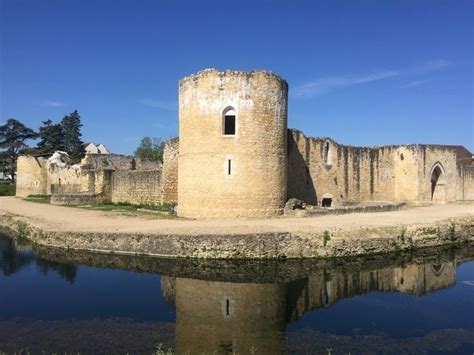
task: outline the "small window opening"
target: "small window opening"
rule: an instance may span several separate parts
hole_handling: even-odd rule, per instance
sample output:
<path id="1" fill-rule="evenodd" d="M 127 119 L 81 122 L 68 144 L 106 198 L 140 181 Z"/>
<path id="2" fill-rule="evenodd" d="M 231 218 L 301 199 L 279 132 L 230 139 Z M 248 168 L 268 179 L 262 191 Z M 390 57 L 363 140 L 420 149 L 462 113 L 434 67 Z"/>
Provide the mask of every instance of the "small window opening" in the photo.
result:
<path id="1" fill-rule="evenodd" d="M 229 316 L 230 314 L 230 304 L 229 299 L 226 299 L 226 315 Z"/>
<path id="2" fill-rule="evenodd" d="M 230 115 L 226 114 L 224 117 L 224 135 L 235 135 L 235 127 L 236 119 L 235 115 Z"/>
<path id="3" fill-rule="evenodd" d="M 332 198 L 323 198 L 322 201 L 322 207 L 331 207 L 332 205 Z"/>
<path id="4" fill-rule="evenodd" d="M 61 184 L 61 178 L 58 178 L 58 185 L 60 188 Z"/>
<path id="5" fill-rule="evenodd" d="M 130 169 L 132 170 L 136 170 L 136 162 L 134 158 L 133 157 L 130 163 Z"/>
<path id="6" fill-rule="evenodd" d="M 230 159 L 228 159 L 228 167 L 227 171 L 228 175 L 231 175 L 232 173 L 232 160 Z"/>
<path id="7" fill-rule="evenodd" d="M 324 160 L 326 165 L 330 165 L 332 164 L 331 159 L 331 153 L 330 144 L 329 142 L 325 142 L 324 147 Z"/>

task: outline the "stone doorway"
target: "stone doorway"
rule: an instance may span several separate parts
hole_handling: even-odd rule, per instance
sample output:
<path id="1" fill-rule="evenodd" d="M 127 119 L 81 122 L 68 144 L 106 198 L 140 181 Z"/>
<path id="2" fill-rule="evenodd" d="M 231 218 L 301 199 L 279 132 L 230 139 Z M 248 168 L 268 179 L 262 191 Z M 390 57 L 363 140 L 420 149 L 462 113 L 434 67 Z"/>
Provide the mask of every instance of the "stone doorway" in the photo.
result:
<path id="1" fill-rule="evenodd" d="M 436 203 L 442 203 L 446 202 L 445 197 L 445 176 L 444 171 L 441 165 L 438 163 L 432 168 L 430 183 L 431 181 L 431 202 Z"/>

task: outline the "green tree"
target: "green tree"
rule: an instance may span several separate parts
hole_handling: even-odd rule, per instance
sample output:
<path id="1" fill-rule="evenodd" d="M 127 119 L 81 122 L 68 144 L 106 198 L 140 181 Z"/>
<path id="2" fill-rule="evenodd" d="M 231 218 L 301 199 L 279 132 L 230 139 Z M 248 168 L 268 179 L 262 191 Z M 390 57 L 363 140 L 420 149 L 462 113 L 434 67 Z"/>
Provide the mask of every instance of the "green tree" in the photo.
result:
<path id="1" fill-rule="evenodd" d="M 159 138 L 152 138 L 147 136 L 142 139 L 138 147 L 134 153 L 136 157 L 143 159 L 147 159 L 160 161 L 164 160 L 163 159 L 164 144 L 166 143 Z"/>
<path id="2" fill-rule="evenodd" d="M 54 124 L 51 120 L 43 121 L 43 126 L 39 130 L 39 138 L 41 139 L 37 146 L 38 149 L 41 154 L 51 154 L 58 150 L 65 150 L 64 143 L 64 134 L 63 129 L 61 124 Z"/>
<path id="3" fill-rule="evenodd" d="M 78 163 L 85 154 L 85 149 L 83 143 L 81 139 L 82 136 L 81 131 L 82 124 L 77 109 L 75 111 L 65 116 L 62 120 L 60 124 L 62 128 L 63 134 L 63 145 L 64 149 L 70 156 L 72 163 Z"/>
<path id="4" fill-rule="evenodd" d="M 0 126 L 0 167 L 5 174 L 9 175 L 12 182 L 14 182 L 14 178 L 15 174 L 18 155 L 24 151 L 28 146 L 26 143 L 27 140 L 37 139 L 38 135 L 35 131 L 27 127 L 16 119 L 10 118 L 5 124 Z"/>

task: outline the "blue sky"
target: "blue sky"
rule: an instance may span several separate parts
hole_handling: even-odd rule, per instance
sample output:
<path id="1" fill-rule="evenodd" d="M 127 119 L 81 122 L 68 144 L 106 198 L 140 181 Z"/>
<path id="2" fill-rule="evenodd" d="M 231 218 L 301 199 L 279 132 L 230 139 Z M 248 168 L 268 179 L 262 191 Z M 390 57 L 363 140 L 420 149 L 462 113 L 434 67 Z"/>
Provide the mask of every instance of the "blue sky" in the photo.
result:
<path id="1" fill-rule="evenodd" d="M 474 151 L 473 122 L 473 45 L 474 2 L 470 0 L 324 1 L 293 1 L 155 0 L 0 0 L 0 69 L 0 122 L 13 117 L 36 129 L 48 118 L 57 121 L 76 108 L 82 116 L 84 140 L 104 143 L 115 153 L 132 153 L 143 136 L 172 137 L 178 134 L 177 90 L 179 78 L 208 67 L 242 70 L 265 69 L 276 72 L 288 81 L 290 87 L 289 104 L 289 126 L 303 130 L 309 136 L 329 136 L 344 144 L 370 145 L 418 143 L 461 144 Z"/>

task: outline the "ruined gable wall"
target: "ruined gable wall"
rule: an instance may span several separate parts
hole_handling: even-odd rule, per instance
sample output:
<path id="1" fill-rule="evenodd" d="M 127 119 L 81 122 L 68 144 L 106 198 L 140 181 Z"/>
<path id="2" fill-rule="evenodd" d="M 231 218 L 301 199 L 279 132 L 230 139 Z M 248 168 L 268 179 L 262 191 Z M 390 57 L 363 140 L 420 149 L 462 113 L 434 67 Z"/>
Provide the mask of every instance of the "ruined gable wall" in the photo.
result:
<path id="1" fill-rule="evenodd" d="M 47 194 L 47 174 L 48 162 L 47 158 L 22 155 L 19 155 L 17 162 L 17 171 L 16 194 L 17 197 L 26 197 L 29 195 L 43 195 Z"/>
<path id="2" fill-rule="evenodd" d="M 167 204 L 176 204 L 178 200 L 178 165 L 179 143 L 179 138 L 169 140 L 165 144 L 163 158 L 162 192 L 162 203 Z"/>
<path id="3" fill-rule="evenodd" d="M 83 191 L 82 186 L 83 173 L 79 167 L 73 167 L 69 166 L 61 168 L 53 165 L 48 164 L 47 175 L 47 194 L 77 194 Z"/>
<path id="4" fill-rule="evenodd" d="M 323 197 L 332 196 L 334 205 L 340 205 L 372 200 L 377 201 L 393 201 L 395 188 L 393 159 L 396 154 L 396 147 L 363 148 L 340 145 L 329 139 L 313 138 L 305 137 L 301 131 L 290 130 L 288 134 L 289 138 L 288 147 L 288 198 L 295 197 L 303 200 L 309 203 L 321 205 Z M 326 146 L 327 142 L 329 146 L 330 163 L 326 165 Z"/>
<path id="5" fill-rule="evenodd" d="M 141 159 L 137 157 L 113 154 L 87 154 L 81 162 L 81 164 L 84 168 L 96 170 L 118 170 L 122 171 L 133 170 L 153 170 L 161 168 L 161 163 L 156 161 L 145 159 Z"/>
<path id="6" fill-rule="evenodd" d="M 458 188 L 462 185 L 459 178 L 458 165 L 456 159 L 456 151 L 450 147 L 431 145 L 418 145 L 419 178 L 418 185 L 419 185 L 418 200 L 424 202 L 431 202 L 431 175 L 433 168 L 437 163 L 441 165 L 444 173 L 440 180 L 440 187 L 443 189 L 444 201 L 448 202 L 456 200 Z"/>

